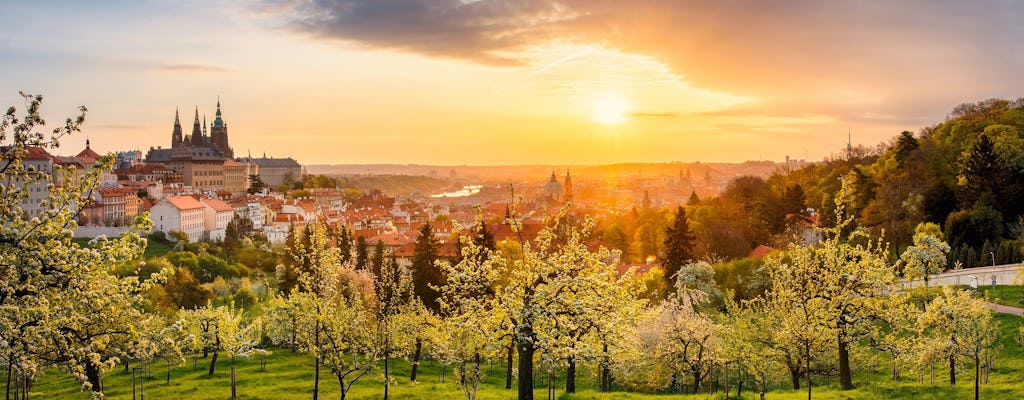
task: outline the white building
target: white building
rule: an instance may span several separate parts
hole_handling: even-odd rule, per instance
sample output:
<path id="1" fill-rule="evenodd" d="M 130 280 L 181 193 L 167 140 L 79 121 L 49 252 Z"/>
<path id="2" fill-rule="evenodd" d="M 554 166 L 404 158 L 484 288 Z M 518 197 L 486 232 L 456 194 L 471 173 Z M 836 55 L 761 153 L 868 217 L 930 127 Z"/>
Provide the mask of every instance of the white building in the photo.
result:
<path id="1" fill-rule="evenodd" d="M 173 230 L 185 232 L 188 237 L 189 241 L 198 241 L 203 239 L 205 230 L 205 205 L 191 196 L 175 196 L 160 201 L 150 209 L 150 217 L 153 221 L 155 230 L 167 233 Z"/>
<path id="2" fill-rule="evenodd" d="M 23 211 L 25 220 L 40 216 L 44 210 L 43 203 L 50 195 L 48 186 L 53 182 L 50 176 L 53 171 L 53 157 L 45 150 L 39 147 L 26 146 L 26 153 L 22 159 L 23 168 L 23 175 L 15 175 L 8 184 L 12 184 L 9 190 L 13 191 L 15 187 L 29 191 L 26 197 L 22 198 L 18 207 Z M 0 158 L 0 169 L 5 168 L 10 161 L 5 158 Z M 6 146 L 0 149 L 0 154 L 6 154 L 11 151 L 10 147 Z"/>
<path id="3" fill-rule="evenodd" d="M 219 241 L 224 240 L 227 226 L 231 221 L 234 216 L 234 209 L 219 199 L 205 198 L 200 201 L 204 206 L 204 223 L 206 234 L 206 239 L 212 241 Z"/>

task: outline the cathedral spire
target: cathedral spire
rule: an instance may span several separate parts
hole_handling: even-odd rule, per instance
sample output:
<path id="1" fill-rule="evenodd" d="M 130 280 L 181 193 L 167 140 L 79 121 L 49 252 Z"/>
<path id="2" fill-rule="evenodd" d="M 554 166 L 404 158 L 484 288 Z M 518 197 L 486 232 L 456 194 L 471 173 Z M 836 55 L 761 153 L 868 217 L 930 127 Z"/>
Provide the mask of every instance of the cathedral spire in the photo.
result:
<path id="1" fill-rule="evenodd" d="M 217 105 L 215 115 L 215 119 L 212 126 L 215 128 L 226 127 L 222 118 L 221 106 L 220 101 L 218 95 Z"/>
<path id="2" fill-rule="evenodd" d="M 172 133 L 172 148 L 180 146 L 183 142 L 182 131 L 179 115 L 179 111 L 176 106 L 174 123 Z"/>
<path id="3" fill-rule="evenodd" d="M 191 137 L 191 143 L 193 147 L 200 147 L 204 146 L 204 139 L 200 122 L 198 114 L 198 107 L 196 107 L 192 134 Z"/>

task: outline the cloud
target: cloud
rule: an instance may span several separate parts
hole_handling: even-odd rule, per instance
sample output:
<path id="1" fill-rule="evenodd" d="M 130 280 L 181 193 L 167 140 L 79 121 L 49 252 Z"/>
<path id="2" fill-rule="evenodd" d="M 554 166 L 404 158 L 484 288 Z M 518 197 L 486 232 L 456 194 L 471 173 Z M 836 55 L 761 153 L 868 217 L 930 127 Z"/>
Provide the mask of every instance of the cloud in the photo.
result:
<path id="1" fill-rule="evenodd" d="M 184 64 L 168 64 L 157 67 L 156 70 L 166 72 L 182 72 L 186 73 L 197 72 L 203 73 L 208 72 L 228 72 L 232 69 L 214 65 L 194 64 L 182 63 Z"/>
<path id="2" fill-rule="evenodd" d="M 638 118 L 675 118 L 679 116 L 676 112 L 633 112 L 628 114 L 629 117 Z"/>
<path id="3" fill-rule="evenodd" d="M 125 130 L 140 131 L 153 128 L 149 125 L 134 124 L 98 124 L 91 127 L 91 128 L 107 130 Z"/>
<path id="4" fill-rule="evenodd" d="M 926 0 L 835 2 L 791 0 L 781 2 L 648 0 L 644 1 L 593 0 L 270 0 L 261 7 L 283 18 L 291 29 L 328 39 L 491 65 L 522 65 L 525 49 L 554 41 L 597 45 L 656 58 L 695 86 L 759 99 L 763 108 L 784 112 L 827 113 L 862 118 L 882 110 L 905 123 L 914 123 L 923 115 L 942 113 L 959 103 L 991 97 L 1017 97 L 1024 86 L 1024 24 L 1024 4 L 994 0 L 967 2 Z M 903 112 L 912 112 L 917 117 L 900 119 Z"/>

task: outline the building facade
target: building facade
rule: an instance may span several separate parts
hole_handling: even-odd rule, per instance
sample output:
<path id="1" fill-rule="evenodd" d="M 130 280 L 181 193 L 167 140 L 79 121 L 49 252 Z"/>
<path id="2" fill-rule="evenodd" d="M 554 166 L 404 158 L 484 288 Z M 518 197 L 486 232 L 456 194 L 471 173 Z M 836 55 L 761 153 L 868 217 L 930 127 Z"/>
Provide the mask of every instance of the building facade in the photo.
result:
<path id="1" fill-rule="evenodd" d="M 289 184 L 301 180 L 302 172 L 302 166 L 295 160 L 289 157 L 285 158 L 264 157 L 260 158 L 252 158 L 246 159 L 256 165 L 258 169 L 258 175 L 267 187 L 272 188 L 285 184 Z"/>
<path id="2" fill-rule="evenodd" d="M 187 236 L 189 241 L 198 241 L 204 239 L 205 225 L 205 207 L 201 202 L 190 196 L 174 196 L 161 201 L 154 205 L 150 210 L 150 217 L 154 224 L 154 230 L 169 233 L 173 231 L 183 231 Z"/>

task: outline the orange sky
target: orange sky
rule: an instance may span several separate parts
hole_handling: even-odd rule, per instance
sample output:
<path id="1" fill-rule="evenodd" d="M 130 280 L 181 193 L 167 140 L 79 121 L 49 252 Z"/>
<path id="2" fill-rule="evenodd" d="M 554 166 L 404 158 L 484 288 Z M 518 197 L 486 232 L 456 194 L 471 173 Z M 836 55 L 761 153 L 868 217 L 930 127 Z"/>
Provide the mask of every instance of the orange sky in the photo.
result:
<path id="1" fill-rule="evenodd" d="M 579 0 L 559 1 L 370 0 L 227 2 L 188 1 L 173 3 L 105 1 L 83 5 L 68 1 L 49 1 L 10 5 L 0 19 L 0 105 L 18 105 L 17 90 L 45 95 L 45 117 L 58 121 L 83 103 L 90 109 L 85 130 L 97 151 L 168 146 L 175 107 L 180 108 L 187 125 L 196 107 L 211 120 L 218 94 L 236 154 L 291 156 L 303 163 L 538 164 L 593 164 L 617 162 L 782 160 L 786 156 L 818 160 L 844 147 L 849 130 L 857 143 L 871 145 L 939 121 L 958 103 L 993 97 L 1017 98 L 1022 90 L 1022 8 L 1012 3 L 866 2 L 847 4 L 789 1 L 766 8 L 762 2 L 708 2 Z M 84 145 L 85 135 L 67 141 L 65 148 L 77 150 Z"/>

